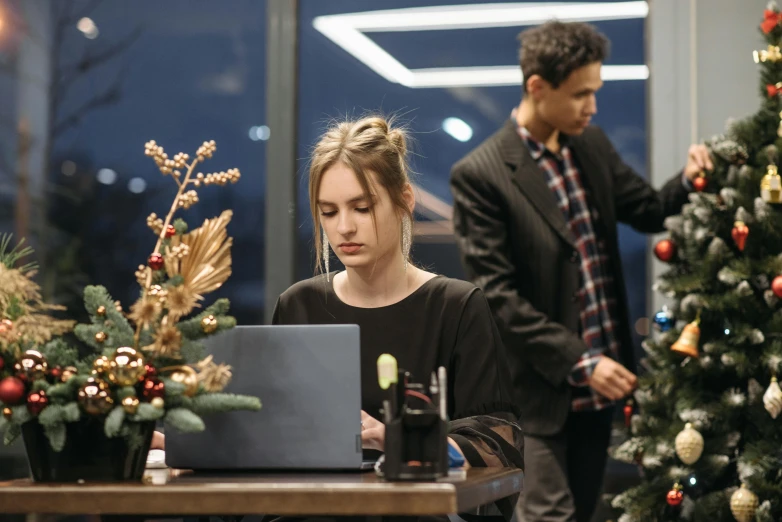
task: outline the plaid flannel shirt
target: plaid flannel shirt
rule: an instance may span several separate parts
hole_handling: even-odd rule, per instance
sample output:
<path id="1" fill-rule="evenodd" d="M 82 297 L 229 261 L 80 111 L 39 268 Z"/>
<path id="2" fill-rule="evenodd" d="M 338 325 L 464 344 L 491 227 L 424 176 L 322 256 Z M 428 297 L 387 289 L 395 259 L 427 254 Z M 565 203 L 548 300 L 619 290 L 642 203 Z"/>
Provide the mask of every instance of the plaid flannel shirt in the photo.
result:
<path id="1" fill-rule="evenodd" d="M 575 240 L 575 245 L 580 256 L 581 287 L 578 295 L 581 306 L 580 316 L 581 336 L 588 348 L 574 367 L 567 379 L 573 388 L 572 411 L 600 410 L 613 405 L 613 401 L 595 392 L 588 384 L 595 367 L 601 356 L 605 355 L 617 360 L 619 349 L 616 335 L 617 325 L 614 319 L 616 302 L 613 276 L 607 270 L 610 265 L 604 242 L 597 239 L 593 223 L 599 218 L 596 209 L 589 205 L 581 179 L 570 149 L 564 140 L 559 154 L 554 154 L 538 141 L 523 127 L 519 127 L 518 131 L 534 159 L 546 176 L 548 185 L 554 195 Z"/>

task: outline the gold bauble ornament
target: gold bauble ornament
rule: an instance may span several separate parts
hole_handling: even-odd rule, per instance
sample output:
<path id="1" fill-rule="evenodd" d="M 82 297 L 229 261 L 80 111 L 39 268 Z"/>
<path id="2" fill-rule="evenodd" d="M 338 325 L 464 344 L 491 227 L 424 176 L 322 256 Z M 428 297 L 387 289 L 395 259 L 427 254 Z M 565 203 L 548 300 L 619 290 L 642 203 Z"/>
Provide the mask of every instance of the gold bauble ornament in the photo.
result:
<path id="1" fill-rule="evenodd" d="M 733 493 L 730 500 L 730 508 L 733 515 L 737 522 L 750 522 L 754 520 L 759 503 L 757 495 L 747 488 L 743 483 L 740 488 Z"/>
<path id="2" fill-rule="evenodd" d="M 154 397 L 150 402 L 150 404 L 154 407 L 158 409 L 163 409 L 165 404 L 163 398 L 159 397 Z"/>
<path id="3" fill-rule="evenodd" d="M 210 334 L 216 330 L 218 326 L 218 322 L 216 318 L 212 315 L 208 315 L 201 320 L 201 327 L 204 333 Z"/>
<path id="4" fill-rule="evenodd" d="M 108 413 L 112 408 L 114 402 L 112 398 L 107 384 L 94 378 L 89 378 L 85 384 L 81 388 L 78 393 L 78 401 L 83 410 L 90 415 L 100 415 Z"/>
<path id="5" fill-rule="evenodd" d="M 106 307 L 102 305 L 100 305 L 97 309 L 95 314 L 101 317 L 105 316 L 106 312 Z"/>
<path id="6" fill-rule="evenodd" d="M 138 408 L 140 400 L 135 396 L 128 396 L 123 399 L 121 403 L 123 408 L 126 413 L 131 415 L 135 414 Z"/>
<path id="7" fill-rule="evenodd" d="M 167 376 L 173 381 L 179 383 L 185 386 L 184 395 L 191 397 L 195 395 L 198 390 L 198 374 L 191 366 L 178 366 L 171 369 L 171 373 Z"/>
<path id="8" fill-rule="evenodd" d="M 760 185 L 761 198 L 767 203 L 776 204 L 782 203 L 782 179 L 778 172 L 777 166 L 772 164 L 767 166 L 767 172 L 762 179 Z"/>
<path id="9" fill-rule="evenodd" d="M 109 361 L 108 357 L 104 356 L 100 356 L 94 360 L 93 365 L 92 374 L 102 377 L 108 371 L 109 367 Z"/>
<path id="10" fill-rule="evenodd" d="M 704 447 L 704 440 L 701 434 L 691 426 L 693 424 L 687 423 L 682 431 L 675 437 L 675 450 L 677 455 L 682 462 L 688 465 L 695 463 L 701 457 Z"/>
<path id="11" fill-rule="evenodd" d="M 12 408 L 6 407 L 4 408 L 3 408 L 2 412 L 5 419 L 10 420 L 13 414 Z"/>
<path id="12" fill-rule="evenodd" d="M 781 390 L 776 377 L 772 377 L 770 384 L 763 396 L 763 401 L 765 409 L 767 410 L 773 419 L 776 419 L 779 414 L 782 413 L 782 390 Z"/>
<path id="13" fill-rule="evenodd" d="M 48 368 L 48 364 L 45 357 L 38 350 L 27 350 L 22 356 L 20 360 L 14 365 L 15 372 L 19 378 L 30 381 L 45 378 Z"/>
<path id="14" fill-rule="evenodd" d="M 682 354 L 688 356 L 695 358 L 699 356 L 698 346 L 700 338 L 699 318 L 686 325 L 683 330 L 678 340 L 671 346 L 671 350 Z"/>
<path id="15" fill-rule="evenodd" d="M 107 373 L 107 377 L 111 383 L 121 386 L 130 386 L 135 384 L 146 374 L 145 361 L 142 355 L 132 347 L 120 347 L 115 352 L 109 364 L 109 369 Z"/>
<path id="16" fill-rule="evenodd" d="M 65 367 L 62 371 L 61 377 L 60 379 L 62 383 L 66 382 L 72 377 L 78 373 L 78 369 L 72 366 L 67 366 L 69 367 Z"/>
<path id="17" fill-rule="evenodd" d="M 107 338 L 107 334 L 104 332 L 100 331 L 95 334 L 94 338 L 96 342 L 101 343 L 105 342 Z"/>

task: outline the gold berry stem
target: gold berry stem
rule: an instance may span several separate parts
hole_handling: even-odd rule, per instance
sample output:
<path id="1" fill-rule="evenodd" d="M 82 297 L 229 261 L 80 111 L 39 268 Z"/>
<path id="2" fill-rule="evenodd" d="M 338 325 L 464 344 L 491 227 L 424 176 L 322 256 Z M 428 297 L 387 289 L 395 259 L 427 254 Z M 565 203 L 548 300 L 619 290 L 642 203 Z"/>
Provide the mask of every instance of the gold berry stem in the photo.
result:
<path id="1" fill-rule="evenodd" d="M 159 252 L 163 240 L 165 236 L 167 227 L 170 223 L 178 207 L 178 203 L 186 187 L 195 168 L 199 161 L 197 156 L 188 167 L 183 181 L 181 182 L 171 174 L 178 186 L 178 190 L 171 207 L 165 219 L 153 252 Z M 134 348 L 139 349 L 138 345 L 140 336 L 141 324 L 137 324 L 134 335 Z M 143 291 L 145 297 L 152 281 L 152 271 L 148 270 L 146 281 Z"/>
<path id="2" fill-rule="evenodd" d="M 191 164 L 189 165 L 183 181 L 181 182 L 175 178 L 175 180 L 179 186 L 178 191 L 170 210 L 164 221 L 162 229 L 155 247 L 154 252 L 159 252 L 160 247 L 165 236 L 167 226 L 171 223 L 172 218 L 178 207 L 178 203 L 189 181 L 189 179 L 198 162 L 198 158 L 195 158 Z M 151 271 L 147 277 L 147 288 L 151 282 Z"/>

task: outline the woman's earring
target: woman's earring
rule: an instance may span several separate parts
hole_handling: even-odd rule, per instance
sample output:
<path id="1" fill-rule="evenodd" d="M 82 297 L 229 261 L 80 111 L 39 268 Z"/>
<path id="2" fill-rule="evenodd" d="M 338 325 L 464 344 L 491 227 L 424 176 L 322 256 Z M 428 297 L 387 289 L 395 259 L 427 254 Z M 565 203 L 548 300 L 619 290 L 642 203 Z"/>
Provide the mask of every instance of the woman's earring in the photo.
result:
<path id="1" fill-rule="evenodd" d="M 327 282 L 330 282 L 329 267 L 329 260 L 330 256 L 329 243 L 327 235 L 325 231 L 326 230 L 322 230 L 322 250 L 323 262 L 325 267 L 325 271 L 327 276 Z"/>
<path id="2" fill-rule="evenodd" d="M 406 271 L 408 263 L 412 242 L 412 219 L 408 216 L 404 216 L 402 220 L 402 243 L 401 247 L 404 260 L 404 270 Z"/>

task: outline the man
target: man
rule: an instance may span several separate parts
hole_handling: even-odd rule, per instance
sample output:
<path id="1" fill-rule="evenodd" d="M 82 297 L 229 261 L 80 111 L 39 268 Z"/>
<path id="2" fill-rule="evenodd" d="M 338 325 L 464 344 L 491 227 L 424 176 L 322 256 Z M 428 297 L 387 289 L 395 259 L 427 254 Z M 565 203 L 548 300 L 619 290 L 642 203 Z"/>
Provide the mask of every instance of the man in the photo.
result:
<path id="1" fill-rule="evenodd" d="M 601 490 L 615 402 L 630 395 L 637 383 L 617 235 L 617 222 L 624 222 L 645 233 L 662 232 L 665 217 L 679 213 L 696 175 L 713 167 L 705 146 L 690 146 L 686 167 L 658 192 L 622 161 L 603 132 L 588 123 L 597 110 L 595 94 L 601 87 L 601 65 L 608 52 L 608 41 L 589 24 L 552 22 L 522 32 L 520 56 L 525 95 L 507 124 L 455 165 L 451 173 L 455 232 L 463 264 L 470 279 L 484 290 L 502 333 L 510 360 L 525 433 L 525 478 L 524 513 L 526 522 L 590 520 Z"/>

